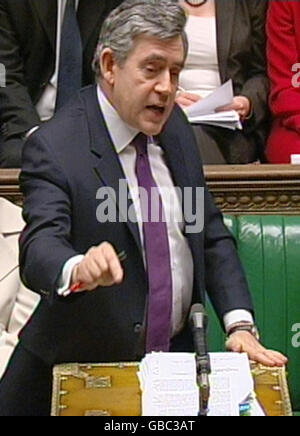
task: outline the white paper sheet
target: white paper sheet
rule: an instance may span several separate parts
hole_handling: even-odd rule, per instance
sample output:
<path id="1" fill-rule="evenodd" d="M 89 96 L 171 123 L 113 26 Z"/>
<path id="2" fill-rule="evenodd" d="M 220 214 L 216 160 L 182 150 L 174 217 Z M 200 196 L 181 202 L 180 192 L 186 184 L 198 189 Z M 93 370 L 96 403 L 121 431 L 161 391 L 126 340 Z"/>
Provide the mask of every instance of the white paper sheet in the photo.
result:
<path id="1" fill-rule="evenodd" d="M 229 111 L 225 111 L 217 112 L 219 108 L 232 103 L 234 98 L 232 81 L 231 79 L 224 84 L 207 97 L 197 102 L 185 109 L 185 112 L 190 122 L 195 124 L 200 123 L 209 124 L 231 129 L 242 129 L 242 125 L 238 114 L 235 110 Z"/>
<path id="2" fill-rule="evenodd" d="M 231 353 L 226 353 L 210 353 L 211 368 L 212 372 L 210 379 L 211 388 L 209 406 L 209 416 L 239 416 L 239 404 L 246 400 L 249 395 L 254 391 L 254 383 L 251 373 L 250 366 L 247 354 Z M 219 401 L 221 395 L 223 402 Z M 230 415 L 225 415 L 227 411 Z"/>
<path id="3" fill-rule="evenodd" d="M 196 362 L 194 353 L 150 353 L 142 360 L 138 374 L 142 393 L 142 410 L 143 416 L 197 416 L 199 409 L 199 390 L 197 385 Z M 239 404 L 244 402 L 253 392 L 254 386 L 247 355 L 235 353 L 210 353 L 211 366 L 212 372 L 209 378 L 211 387 L 209 405 L 209 416 L 239 416 Z"/>
<path id="4" fill-rule="evenodd" d="M 142 398 L 142 404 L 143 416 L 197 416 L 199 408 L 199 397 L 198 388 L 196 382 L 196 373 L 195 358 L 193 354 L 187 353 L 151 353 L 142 361 L 138 375 L 143 393 Z"/>

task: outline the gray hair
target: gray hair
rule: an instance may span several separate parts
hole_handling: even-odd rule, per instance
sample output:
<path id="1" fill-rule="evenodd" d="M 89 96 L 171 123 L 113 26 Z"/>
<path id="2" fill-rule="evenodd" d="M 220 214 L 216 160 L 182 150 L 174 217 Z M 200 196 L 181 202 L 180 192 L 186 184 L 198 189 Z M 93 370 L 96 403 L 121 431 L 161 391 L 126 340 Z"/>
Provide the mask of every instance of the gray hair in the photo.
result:
<path id="1" fill-rule="evenodd" d="M 120 6 L 111 12 L 102 25 L 101 31 L 92 66 L 97 78 L 101 77 L 100 57 L 103 50 L 109 48 L 114 52 L 115 58 L 119 66 L 122 66 L 134 48 L 135 38 L 142 34 L 156 37 L 163 40 L 167 40 L 178 36 L 182 36 L 184 49 L 185 59 L 188 51 L 188 42 L 186 34 L 184 30 L 187 18 L 184 9 L 178 4 L 171 0 L 125 0 Z"/>

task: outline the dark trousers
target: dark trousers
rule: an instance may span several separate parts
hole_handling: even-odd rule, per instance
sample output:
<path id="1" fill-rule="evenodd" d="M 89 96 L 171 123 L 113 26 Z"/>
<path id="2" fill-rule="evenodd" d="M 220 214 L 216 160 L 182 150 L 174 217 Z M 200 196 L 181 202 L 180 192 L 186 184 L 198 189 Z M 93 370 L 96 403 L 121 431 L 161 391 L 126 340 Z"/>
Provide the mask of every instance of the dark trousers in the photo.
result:
<path id="1" fill-rule="evenodd" d="M 0 416 L 50 416 L 51 408 L 52 380 L 52 368 L 20 345 L 18 345 L 10 361 L 7 369 L 3 377 L 0 382 Z"/>
<path id="2" fill-rule="evenodd" d="M 196 137 L 199 150 L 204 164 L 246 164 L 256 161 L 259 157 L 255 140 L 252 134 L 247 136 L 243 131 L 226 129 L 226 128 L 198 124 L 192 126 Z"/>
<path id="3" fill-rule="evenodd" d="M 24 140 L 18 137 L 14 138 L 11 138 L 7 140 L 0 135 L 0 168 L 21 168 L 22 153 L 24 142 Z"/>

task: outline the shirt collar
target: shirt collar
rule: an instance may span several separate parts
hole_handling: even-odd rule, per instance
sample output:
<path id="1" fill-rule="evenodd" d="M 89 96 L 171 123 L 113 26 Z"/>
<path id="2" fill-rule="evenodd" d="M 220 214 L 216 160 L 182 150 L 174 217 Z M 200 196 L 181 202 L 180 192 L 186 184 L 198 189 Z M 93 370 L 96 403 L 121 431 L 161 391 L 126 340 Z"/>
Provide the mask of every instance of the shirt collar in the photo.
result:
<path id="1" fill-rule="evenodd" d="M 117 153 L 119 154 L 132 142 L 134 138 L 139 132 L 137 129 L 130 126 L 122 120 L 115 108 L 112 105 L 107 98 L 99 85 L 98 84 L 97 89 L 98 101 L 104 117 L 108 130 L 110 134 Z"/>

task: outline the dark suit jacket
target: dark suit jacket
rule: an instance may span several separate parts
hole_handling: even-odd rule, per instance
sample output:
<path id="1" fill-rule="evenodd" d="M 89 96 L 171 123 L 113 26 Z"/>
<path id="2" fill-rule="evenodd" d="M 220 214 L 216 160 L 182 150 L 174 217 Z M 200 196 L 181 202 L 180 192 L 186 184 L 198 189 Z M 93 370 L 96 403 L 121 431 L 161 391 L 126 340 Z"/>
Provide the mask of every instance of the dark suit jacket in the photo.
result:
<path id="1" fill-rule="evenodd" d="M 253 104 L 253 117 L 244 124 L 244 132 L 250 141 L 254 138 L 260 149 L 259 152 L 262 154 L 266 139 L 267 132 L 269 83 L 266 72 L 266 61 L 265 50 L 266 44 L 265 27 L 266 13 L 268 4 L 268 0 L 216 0 L 217 40 L 218 57 L 220 70 L 221 80 L 224 83 L 231 78 L 233 81 L 235 95 L 242 95 L 248 97 Z"/>
<path id="2" fill-rule="evenodd" d="M 5 139 L 22 134 L 41 122 L 34 106 L 41 96 L 54 71 L 56 52 L 57 4 L 57 0 L 0 0 L 0 63 L 5 64 L 7 88 L 0 88 L 0 117 L 1 133 Z M 122 0 L 79 0 L 78 18 L 83 44 L 83 86 L 94 83 L 94 74 L 91 69 L 91 64 L 98 39 L 101 25 L 107 14 L 122 2 Z"/>
<path id="3" fill-rule="evenodd" d="M 21 178 L 21 189 L 25 195 L 24 216 L 28 224 L 22 236 L 20 260 L 22 277 L 27 286 L 43 297 L 40 306 L 22 335 L 23 345 L 49 363 L 73 361 L 109 361 L 134 360 L 140 357 L 137 353 L 144 316 L 147 293 L 147 282 L 137 224 L 129 222 L 99 223 L 96 218 L 96 210 L 100 203 L 96 198 L 97 189 L 106 186 L 114 188 L 118 202 L 119 179 L 126 179 L 108 133 L 98 102 L 95 85 L 82 90 L 78 99 L 74 100 L 38 131 L 32 135 L 25 145 Z M 223 223 L 222 218 L 206 188 L 202 169 L 192 130 L 181 110 L 176 106 L 160 139 L 175 185 L 183 188 L 200 186 L 205 187 L 205 221 L 203 233 L 187 234 L 195 265 L 193 302 L 204 302 L 205 288 L 209 293 L 220 318 L 228 311 L 239 308 L 252 310 L 252 305 L 240 263 L 237 257 L 233 240 Z M 122 284 L 64 298 L 56 296 L 57 281 L 65 262 L 74 255 L 84 252 L 103 241 L 108 241 L 113 244 L 117 251 L 126 250 L 127 258 L 124 263 L 125 279 Z M 185 350 L 192 349 L 192 341 L 186 327 L 173 342 L 172 349 Z"/>

